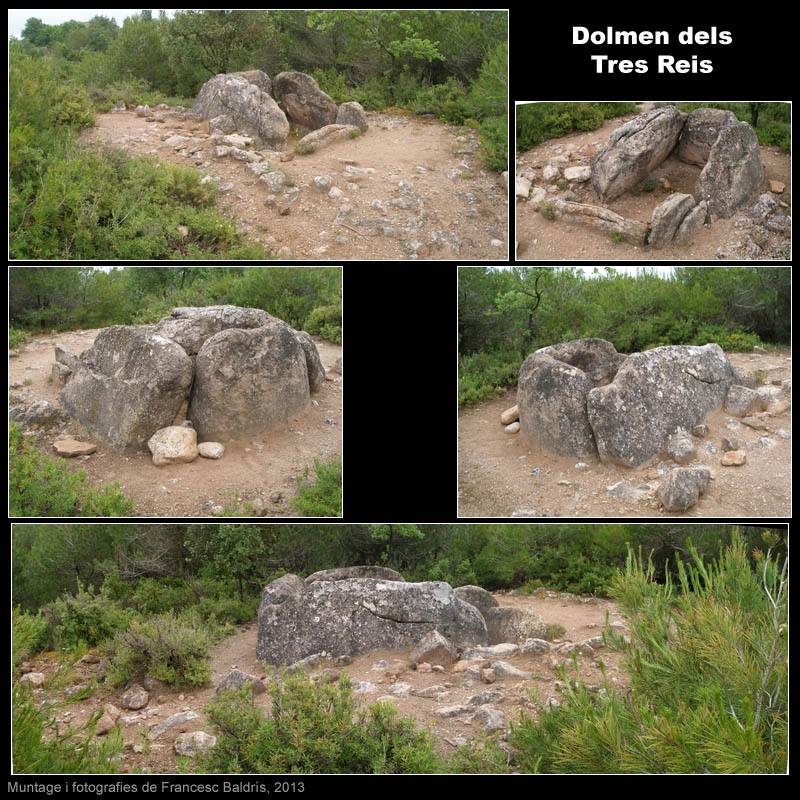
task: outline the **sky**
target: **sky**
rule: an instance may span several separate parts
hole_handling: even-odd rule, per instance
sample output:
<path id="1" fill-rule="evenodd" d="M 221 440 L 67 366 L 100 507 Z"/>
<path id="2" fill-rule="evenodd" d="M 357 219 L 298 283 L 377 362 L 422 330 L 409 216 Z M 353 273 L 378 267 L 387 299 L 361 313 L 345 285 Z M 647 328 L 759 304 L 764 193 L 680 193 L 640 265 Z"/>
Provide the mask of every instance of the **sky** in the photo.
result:
<path id="1" fill-rule="evenodd" d="M 9 9 L 8 14 L 9 29 L 7 35 L 19 38 L 27 20 L 32 17 L 40 19 L 46 24 L 59 24 L 71 20 L 85 22 L 98 15 L 115 19 L 118 25 L 122 25 L 125 18 L 141 12 L 142 9 Z"/>

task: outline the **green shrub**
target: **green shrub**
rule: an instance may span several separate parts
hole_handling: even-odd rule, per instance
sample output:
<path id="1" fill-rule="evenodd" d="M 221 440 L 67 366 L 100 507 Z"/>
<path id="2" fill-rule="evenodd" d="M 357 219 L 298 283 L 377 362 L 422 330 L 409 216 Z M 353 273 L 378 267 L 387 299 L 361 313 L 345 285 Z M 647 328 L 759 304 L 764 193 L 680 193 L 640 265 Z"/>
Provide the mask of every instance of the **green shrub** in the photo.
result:
<path id="1" fill-rule="evenodd" d="M 43 615 L 47 625 L 47 640 L 55 649 L 68 650 L 100 644 L 130 624 L 132 613 L 121 608 L 102 594 L 96 594 L 85 589 L 79 581 L 76 594 L 66 594 L 44 607 Z"/>
<path id="2" fill-rule="evenodd" d="M 121 686 L 133 679 L 149 675 L 170 685 L 192 687 L 201 686 L 209 680 L 208 650 L 210 643 L 209 631 L 202 625 L 186 617 L 178 617 L 173 614 L 165 614 L 142 620 L 134 620 L 126 631 L 119 631 L 105 646 L 111 666 L 109 680 L 113 686 Z"/>
<path id="3" fill-rule="evenodd" d="M 16 607 L 12 611 L 12 661 L 14 668 L 20 663 L 27 660 L 46 646 L 47 638 L 47 622 L 40 613 L 32 614 Z"/>
<path id="4" fill-rule="evenodd" d="M 498 172 L 508 170 L 508 124 L 506 115 L 486 118 L 480 124 L 479 134 L 481 153 L 481 157 L 488 168 Z"/>
<path id="5" fill-rule="evenodd" d="M 298 493 L 291 501 L 292 510 L 300 516 L 309 517 L 342 517 L 342 465 L 339 457 L 325 462 L 315 458 L 314 465 L 316 476 L 316 481 L 310 483 L 308 466 L 298 480 Z"/>
<path id="6" fill-rule="evenodd" d="M 474 405 L 503 393 L 507 388 L 516 384 L 521 363 L 521 358 L 518 353 L 502 352 L 492 353 L 484 352 L 461 357 L 459 365 L 459 406 Z"/>
<path id="7" fill-rule="evenodd" d="M 24 330 L 17 328 L 9 327 L 9 348 L 13 349 L 21 347 L 27 341 L 28 335 Z"/>
<path id="8" fill-rule="evenodd" d="M 613 580 L 612 593 L 630 623 L 631 645 L 609 633 L 609 644 L 625 649 L 625 665 L 631 681 L 630 693 L 620 696 L 607 684 L 601 693 L 588 691 L 580 680 L 568 682 L 559 707 L 549 710 L 541 709 L 537 720 L 525 719 L 512 730 L 509 741 L 519 754 L 519 767 L 524 771 L 560 772 L 739 773 L 781 773 L 787 769 L 788 610 L 787 591 L 787 561 L 761 552 L 754 553 L 755 565 L 749 557 L 742 538 L 738 534 L 713 564 L 706 563 L 694 548 L 690 548 L 692 563 L 677 562 L 677 582 L 656 583 L 654 564 L 630 553 L 626 568 Z"/>
<path id="9" fill-rule="evenodd" d="M 81 774 L 114 773 L 123 749 L 123 740 L 117 730 L 102 738 L 95 737 L 93 728 L 99 712 L 79 727 L 68 727 L 59 723 L 51 706 L 39 706 L 32 692 L 26 687 L 16 684 L 13 689 L 12 700 L 12 767 L 15 773 Z"/>
<path id="10" fill-rule="evenodd" d="M 443 766 L 436 752 L 433 738 L 428 733 L 418 730 L 411 720 L 399 717 L 395 708 L 387 704 L 375 704 L 364 710 L 356 705 L 349 682 L 343 677 L 338 684 L 315 686 L 304 676 L 289 676 L 270 684 L 272 711 L 269 719 L 253 704 L 251 691 L 225 692 L 213 700 L 207 709 L 209 718 L 219 731 L 218 743 L 201 763 L 201 769 L 213 772 L 250 773 L 428 773 L 441 771 Z"/>
<path id="11" fill-rule="evenodd" d="M 129 516 L 133 510 L 133 501 L 123 493 L 116 482 L 98 489 L 87 485 L 85 472 L 81 470 L 71 471 L 67 465 L 40 452 L 34 443 L 26 440 L 18 426 L 12 423 L 9 434 L 9 504 L 11 516 L 48 517 L 92 516 Z"/>
<path id="12" fill-rule="evenodd" d="M 631 113 L 635 113 L 637 109 L 636 104 L 631 102 L 599 103 L 547 103 L 530 103 L 518 106 L 516 110 L 517 153 L 533 148 L 546 140 L 564 136 L 574 131 L 587 131 L 594 130 L 602 126 L 605 120 Z"/>
<path id="13" fill-rule="evenodd" d="M 307 332 L 321 337 L 338 345 L 342 345 L 342 315 L 341 304 L 335 305 L 319 306 L 313 309 L 307 318 L 304 327 Z"/>
<path id="14" fill-rule="evenodd" d="M 716 342 L 724 350 L 731 352 L 751 352 L 754 347 L 762 344 L 758 335 L 744 331 L 738 328 L 733 328 L 722 325 L 705 324 L 699 327 L 688 343 L 700 345 L 712 342 Z"/>

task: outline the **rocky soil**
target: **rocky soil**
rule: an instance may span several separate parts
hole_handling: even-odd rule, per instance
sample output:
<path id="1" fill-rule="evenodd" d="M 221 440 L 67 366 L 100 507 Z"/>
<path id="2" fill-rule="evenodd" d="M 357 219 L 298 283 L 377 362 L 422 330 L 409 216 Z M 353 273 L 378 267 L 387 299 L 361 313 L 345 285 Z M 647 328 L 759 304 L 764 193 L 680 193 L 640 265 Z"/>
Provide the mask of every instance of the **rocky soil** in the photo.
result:
<path id="1" fill-rule="evenodd" d="M 310 406 L 267 434 L 224 442 L 225 454 L 220 460 L 199 457 L 191 463 L 156 467 L 148 450 L 134 453 L 117 453 L 98 441 L 95 453 L 66 460 L 71 468 L 84 470 L 93 486 L 118 481 L 127 495 L 133 498 L 135 516 L 188 517 L 213 515 L 218 509 L 232 506 L 245 514 L 247 505 L 255 503 L 270 517 L 293 516 L 289 501 L 297 493 L 297 479 L 308 466 L 312 477 L 314 458 L 326 460 L 342 453 L 342 375 L 331 369 L 342 354 L 342 347 L 314 338 L 328 379 L 313 398 Z M 59 388 L 48 381 L 54 359 L 54 347 L 60 345 L 78 354 L 90 346 L 99 330 L 84 330 L 33 337 L 9 360 L 9 387 L 13 399 L 58 401 Z M 78 422 L 67 421 L 35 434 L 41 449 L 54 457 L 53 442 L 67 433 L 83 441 L 94 441 Z"/>
<path id="2" fill-rule="evenodd" d="M 250 239 L 258 241 L 281 260 L 296 259 L 328 261 L 426 259 L 501 260 L 507 258 L 508 198 L 501 176 L 484 169 L 478 153 L 476 132 L 448 126 L 429 118 L 396 114 L 368 114 L 369 130 L 358 138 L 340 140 L 303 156 L 293 154 L 296 137 L 288 139 L 283 152 L 254 150 L 250 144 L 242 146 L 248 160 L 240 160 L 232 154 L 216 157 L 217 142 L 210 138 L 208 123 L 179 110 L 164 110 L 143 118 L 131 110 L 97 115 L 95 126 L 87 131 L 83 140 L 91 146 L 120 148 L 131 153 L 152 156 L 199 169 L 219 186 L 218 206 Z M 284 174 L 283 183 L 269 187 L 259 179 L 259 171 Z"/>
<path id="3" fill-rule="evenodd" d="M 607 233 L 587 226 L 546 219 L 539 211 L 539 203 L 534 200 L 535 187 L 542 187 L 550 200 L 560 197 L 581 203 L 600 204 L 589 180 L 558 183 L 565 168 L 591 165 L 592 158 L 607 141 L 611 132 L 636 116 L 630 115 L 606 121 L 600 129 L 584 133 L 576 133 L 545 142 L 517 157 L 516 174 L 530 180 L 532 188 L 530 199 L 518 198 L 516 205 L 516 255 L 520 260 L 548 260 L 552 259 L 619 260 L 638 259 L 680 261 L 685 260 L 782 260 L 790 258 L 790 238 L 755 224 L 743 208 L 730 219 L 719 220 L 702 228 L 685 244 L 671 244 L 659 249 L 615 240 Z M 652 172 L 650 190 L 632 190 L 603 205 L 626 218 L 648 223 L 654 209 L 673 192 L 692 194 L 702 168 L 680 161 L 673 153 Z M 784 184 L 784 191 L 773 195 L 787 213 L 791 213 L 791 182 L 790 155 L 775 147 L 764 146 L 760 148 L 765 175 L 762 185 L 752 198 L 769 191 L 771 181 Z M 559 168 L 560 174 L 546 179 L 545 172 L 550 164 Z"/>
<path id="4" fill-rule="evenodd" d="M 789 516 L 791 512 L 791 406 L 777 412 L 765 411 L 748 419 L 755 428 L 719 409 L 705 419 L 709 429 L 707 436 L 695 439 L 696 455 L 692 463 L 709 467 L 713 479 L 697 504 L 685 512 L 664 512 L 655 492 L 663 476 L 675 465 L 666 456 L 642 467 L 628 468 L 602 462 L 598 458 L 561 456 L 533 448 L 521 434 L 507 434 L 500 420 L 501 413 L 516 403 L 516 390 L 510 390 L 502 396 L 461 412 L 459 419 L 459 467 L 458 516 L 465 517 L 504 517 L 515 516 L 548 517 L 744 517 Z M 787 352 L 726 354 L 740 375 L 753 375 L 765 385 L 779 385 L 791 375 L 791 355 Z M 737 439 L 746 455 L 746 464 L 739 466 L 722 466 L 722 438 Z"/>
<path id="5" fill-rule="evenodd" d="M 499 646 L 510 652 L 500 655 L 480 654 L 468 663 L 463 660 L 441 671 L 412 669 L 408 650 L 374 651 L 354 658 L 346 665 L 321 662 L 308 670 L 313 680 L 331 681 L 346 673 L 362 703 L 386 701 L 434 733 L 444 753 L 453 753 L 453 748 L 487 732 L 502 739 L 510 725 L 519 715 L 537 715 L 537 704 L 558 703 L 563 684 L 562 665 L 567 669 L 567 679 L 575 676 L 570 645 L 592 640 L 595 647 L 584 646 L 576 655 L 578 672 L 587 685 L 601 691 L 603 664 L 611 688 L 624 689 L 627 684 L 620 653 L 605 648 L 599 641 L 607 619 L 616 632 L 624 634 L 625 623 L 612 601 L 539 590 L 528 596 L 505 593 L 494 594 L 500 604 L 538 613 L 553 631 L 549 652 L 523 654 L 509 645 Z M 104 669 L 99 657 L 91 653 L 71 669 L 60 668 L 54 654 L 44 654 L 23 665 L 24 672 L 41 673 L 45 683 L 34 690 L 40 702 L 57 702 L 60 725 L 77 726 L 107 704 L 112 704 L 126 747 L 118 770 L 122 772 L 175 772 L 176 762 L 175 744 L 194 732 L 214 733 L 203 710 L 224 678 L 235 668 L 266 681 L 273 675 L 255 660 L 257 629 L 255 622 L 242 627 L 214 647 L 211 656 L 212 683 L 198 690 L 180 691 L 146 680 L 147 704 L 136 711 L 122 708 L 126 689 L 112 690 L 99 682 L 89 698 L 68 701 L 75 687 L 90 685 Z M 521 675 L 495 675 L 491 684 L 475 678 L 465 667 L 481 669 L 499 661 Z M 269 694 L 256 694 L 255 703 L 269 713 Z M 154 728 L 169 720 L 179 722 L 158 736 Z"/>

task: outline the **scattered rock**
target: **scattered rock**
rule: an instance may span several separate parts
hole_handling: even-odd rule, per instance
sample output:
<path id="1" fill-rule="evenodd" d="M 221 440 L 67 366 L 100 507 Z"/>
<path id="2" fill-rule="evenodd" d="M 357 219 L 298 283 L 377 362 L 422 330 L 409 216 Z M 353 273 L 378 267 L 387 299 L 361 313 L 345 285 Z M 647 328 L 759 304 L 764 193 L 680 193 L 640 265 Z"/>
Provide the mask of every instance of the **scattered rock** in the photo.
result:
<path id="1" fill-rule="evenodd" d="M 501 425 L 508 426 L 519 419 L 519 405 L 515 405 L 505 411 L 500 416 Z"/>
<path id="2" fill-rule="evenodd" d="M 45 677 L 44 673 L 31 671 L 22 675 L 19 682 L 23 684 L 28 684 L 34 687 L 38 688 L 43 686 L 45 682 Z"/>
<path id="3" fill-rule="evenodd" d="M 245 686 L 250 687 L 254 695 L 263 694 L 266 690 L 266 686 L 262 680 L 252 675 L 246 673 L 237 669 L 233 669 L 221 680 L 216 689 L 216 693 L 231 690 L 237 690 Z"/>
<path id="4" fill-rule="evenodd" d="M 202 731 L 180 734 L 175 738 L 174 745 L 174 750 L 177 755 L 184 756 L 194 756 L 200 753 L 205 753 L 217 744 L 217 737 Z"/>
<path id="5" fill-rule="evenodd" d="M 148 441 L 148 447 L 153 456 L 153 463 L 158 466 L 192 462 L 198 457 L 199 453 L 197 445 L 197 432 L 192 428 L 181 426 L 168 426 L 157 431 Z"/>
<path id="6" fill-rule="evenodd" d="M 746 464 L 747 459 L 745 450 L 731 450 L 724 453 L 720 462 L 722 466 L 741 466 Z"/>
<path id="7" fill-rule="evenodd" d="M 220 459 L 224 455 L 225 449 L 223 444 L 216 442 L 203 442 L 198 445 L 198 451 L 200 456 L 210 459 Z"/>
<path id="8" fill-rule="evenodd" d="M 73 458 L 79 456 L 89 455 L 95 453 L 97 449 L 97 445 L 90 442 L 82 442 L 71 437 L 58 438 L 52 445 L 57 454 L 66 458 Z"/>
<path id="9" fill-rule="evenodd" d="M 448 666 L 457 661 L 457 653 L 453 645 L 437 631 L 433 630 L 424 636 L 412 651 L 410 655 L 411 664 L 418 664 L 423 661 L 432 665 L 437 664 Z"/>
<path id="10" fill-rule="evenodd" d="M 197 713 L 190 710 L 186 710 L 172 715 L 165 720 L 152 726 L 149 732 L 149 737 L 152 741 L 156 739 L 166 732 L 177 726 L 183 725 L 200 717 Z"/>
<path id="11" fill-rule="evenodd" d="M 672 469 L 662 481 L 657 491 L 658 497 L 666 511 L 683 511 L 687 510 L 696 504 L 699 498 L 705 491 L 712 475 L 707 467 L 697 466 Z"/>
<path id="12" fill-rule="evenodd" d="M 138 684 L 134 684 L 126 690 L 121 699 L 122 708 L 129 710 L 138 710 L 145 707 L 149 703 L 150 695 L 146 690 Z"/>

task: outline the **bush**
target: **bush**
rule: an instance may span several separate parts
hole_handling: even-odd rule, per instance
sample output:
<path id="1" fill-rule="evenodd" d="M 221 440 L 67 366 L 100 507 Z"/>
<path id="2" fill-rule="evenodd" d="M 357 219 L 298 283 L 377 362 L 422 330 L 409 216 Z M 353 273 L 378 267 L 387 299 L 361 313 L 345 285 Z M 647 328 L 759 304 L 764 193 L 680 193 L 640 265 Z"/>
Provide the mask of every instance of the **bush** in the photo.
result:
<path id="1" fill-rule="evenodd" d="M 201 686 L 209 680 L 208 650 L 210 643 L 209 632 L 197 622 L 170 613 L 142 620 L 134 620 L 128 630 L 118 632 L 105 648 L 111 665 L 109 680 L 113 686 L 121 686 L 136 678 L 142 679 L 147 674 L 169 685 L 192 687 Z"/>
<path id="2" fill-rule="evenodd" d="M 549 139 L 558 138 L 575 131 L 587 131 L 594 130 L 602 126 L 605 120 L 637 112 L 637 104 L 630 102 L 598 103 L 532 103 L 516 106 L 517 153 L 528 150 Z"/>
<path id="3" fill-rule="evenodd" d="M 232 773 L 428 773 L 442 771 L 442 763 L 436 754 L 434 741 L 428 733 L 418 730 L 411 720 L 399 717 L 396 710 L 388 704 L 374 704 L 364 711 L 355 703 L 349 681 L 343 677 L 338 684 L 315 686 L 304 676 L 288 676 L 270 685 L 272 712 L 268 720 L 252 701 L 252 693 L 247 690 L 224 693 L 214 699 L 207 709 L 209 718 L 219 731 L 218 743 L 201 763 L 201 769 L 213 772 Z"/>
<path id="4" fill-rule="evenodd" d="M 15 607 L 12 611 L 12 661 L 14 668 L 20 663 L 27 660 L 36 653 L 41 651 L 46 646 L 47 638 L 47 623 L 40 613 L 32 614 Z"/>
<path id="5" fill-rule="evenodd" d="M 508 170 L 508 124 L 506 116 L 489 117 L 480 123 L 479 135 L 481 148 L 481 157 L 488 168 L 498 172 Z"/>
<path id="6" fill-rule="evenodd" d="M 18 348 L 25 344 L 28 336 L 26 332 L 18 328 L 9 327 L 9 348 L 12 349 Z"/>
<path id="7" fill-rule="evenodd" d="M 46 517 L 97 516 L 129 516 L 133 510 L 133 501 L 124 494 L 116 482 L 98 489 L 87 485 L 85 472 L 81 470 L 71 471 L 67 465 L 40 452 L 34 443 L 27 441 L 17 426 L 12 423 L 9 434 L 9 506 L 11 516 Z"/>
<path id="8" fill-rule="evenodd" d="M 50 706 L 39 706 L 30 690 L 18 684 L 13 688 L 12 703 L 12 767 L 15 773 L 81 774 L 112 773 L 116 771 L 115 766 L 123 748 L 122 738 L 117 730 L 102 738 L 95 738 L 93 727 L 100 712 L 76 729 L 59 723 Z"/>
<path id="9" fill-rule="evenodd" d="M 342 315 L 341 304 L 337 305 L 317 306 L 308 316 L 305 323 L 305 330 L 309 333 L 317 335 L 338 345 L 342 345 Z"/>
<path id="10" fill-rule="evenodd" d="M 677 562 L 677 582 L 656 583 L 654 564 L 630 553 L 626 568 L 613 580 L 612 593 L 630 622 L 631 638 L 624 661 L 631 680 L 631 692 L 621 697 L 607 685 L 601 694 L 589 692 L 580 681 L 569 684 L 558 708 L 540 711 L 538 720 L 526 719 L 513 729 L 509 741 L 519 751 L 519 766 L 525 771 L 559 772 L 740 773 L 785 772 L 787 765 L 788 614 L 787 561 L 757 550 L 751 563 L 742 538 L 736 533 L 731 544 L 710 565 L 691 547 L 692 563 Z M 618 636 L 608 635 L 610 645 L 626 648 Z"/>
<path id="11" fill-rule="evenodd" d="M 326 462 L 315 459 L 314 466 L 317 480 L 313 483 L 308 480 L 309 471 L 307 466 L 298 480 L 299 487 L 297 495 L 291 500 L 291 505 L 294 512 L 300 516 L 309 517 L 342 517 L 342 466 L 340 458 L 336 458 Z"/>
<path id="12" fill-rule="evenodd" d="M 507 388 L 516 384 L 521 361 L 519 354 L 506 352 L 475 353 L 461 358 L 459 368 L 459 405 L 464 406 L 475 405 L 485 400 L 502 394 Z"/>
<path id="13" fill-rule="evenodd" d="M 47 641 L 55 649 L 69 650 L 100 644 L 130 624 L 132 613 L 125 611 L 103 594 L 95 594 L 85 589 L 79 581 L 76 594 L 66 594 L 44 607 L 43 615 L 47 625 Z"/>

